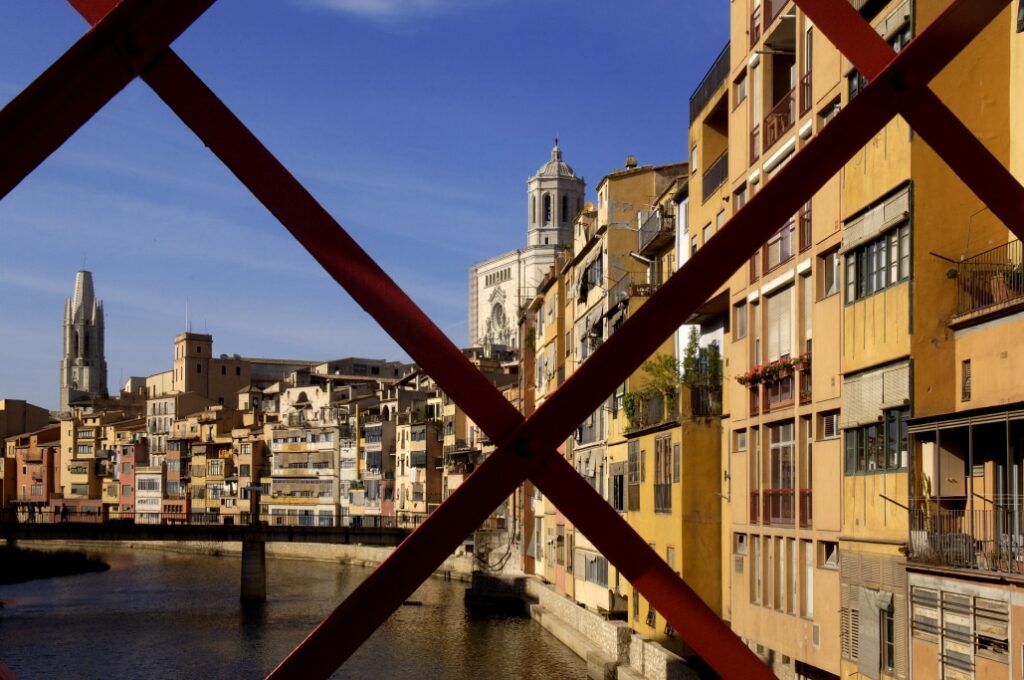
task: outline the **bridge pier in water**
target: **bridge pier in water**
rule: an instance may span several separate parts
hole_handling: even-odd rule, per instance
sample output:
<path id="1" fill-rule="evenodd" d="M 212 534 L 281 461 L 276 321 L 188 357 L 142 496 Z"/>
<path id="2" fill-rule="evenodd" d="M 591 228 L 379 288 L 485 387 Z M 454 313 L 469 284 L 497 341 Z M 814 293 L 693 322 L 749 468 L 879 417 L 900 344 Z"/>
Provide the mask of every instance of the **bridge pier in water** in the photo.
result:
<path id="1" fill-rule="evenodd" d="M 266 570 L 265 541 L 261 539 L 243 539 L 242 544 L 241 575 L 241 590 L 240 597 L 243 602 L 262 602 L 266 600 Z"/>

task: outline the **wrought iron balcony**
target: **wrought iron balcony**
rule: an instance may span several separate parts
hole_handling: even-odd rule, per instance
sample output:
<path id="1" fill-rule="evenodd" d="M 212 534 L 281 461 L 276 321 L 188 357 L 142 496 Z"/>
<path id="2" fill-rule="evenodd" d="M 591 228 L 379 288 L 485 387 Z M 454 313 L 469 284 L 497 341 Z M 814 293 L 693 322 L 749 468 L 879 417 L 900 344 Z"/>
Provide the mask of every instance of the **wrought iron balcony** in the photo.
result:
<path id="1" fill-rule="evenodd" d="M 987 499 L 978 500 L 973 507 L 967 507 L 966 498 L 947 499 L 920 498 L 911 500 L 908 559 L 914 562 L 947 567 L 993 571 L 1010 574 L 1024 574 L 1024 538 L 1019 534 L 1024 506 L 1020 497 L 1000 497 L 998 503 Z M 939 507 L 940 502 L 956 504 L 959 508 Z"/>
<path id="2" fill-rule="evenodd" d="M 766 153 L 795 123 L 795 89 L 791 89 L 779 99 L 765 117 L 764 122 L 764 140 L 763 149 Z"/>
<path id="3" fill-rule="evenodd" d="M 702 176 L 702 199 L 706 202 L 713 193 L 726 182 L 728 174 L 728 150 L 725 150 L 713 161 L 707 167 Z"/>
<path id="4" fill-rule="evenodd" d="M 670 215 L 664 215 L 659 211 L 652 211 L 640 226 L 638 251 L 643 255 L 647 249 L 654 249 L 672 241 L 675 234 L 675 217 Z"/>
<path id="5" fill-rule="evenodd" d="M 650 297 L 657 289 L 659 285 L 648 282 L 646 274 L 640 273 L 627 273 L 614 284 L 609 292 L 609 298 L 610 304 L 614 305 L 634 297 Z"/>
<path id="6" fill-rule="evenodd" d="M 999 308 L 1024 299 L 1024 251 L 1018 239 L 957 262 L 957 317 L 992 308 Z"/>

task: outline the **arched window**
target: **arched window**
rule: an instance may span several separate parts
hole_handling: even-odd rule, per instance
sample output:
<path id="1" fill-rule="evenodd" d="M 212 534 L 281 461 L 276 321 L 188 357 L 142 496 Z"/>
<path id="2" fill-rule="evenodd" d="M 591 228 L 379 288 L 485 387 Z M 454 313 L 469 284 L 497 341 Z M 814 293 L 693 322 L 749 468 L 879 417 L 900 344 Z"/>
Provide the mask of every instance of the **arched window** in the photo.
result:
<path id="1" fill-rule="evenodd" d="M 550 195 L 545 194 L 543 200 L 543 207 L 544 223 L 547 224 L 551 223 L 552 219 L 552 204 Z"/>
<path id="2" fill-rule="evenodd" d="M 536 198 L 535 196 L 531 198 L 531 223 L 536 223 Z"/>
<path id="3" fill-rule="evenodd" d="M 84 334 L 84 355 L 88 355 L 90 351 L 89 342 L 89 333 L 86 331 Z"/>
<path id="4" fill-rule="evenodd" d="M 72 338 L 73 347 L 72 348 L 72 356 L 76 357 L 80 356 L 79 351 L 79 336 L 78 331 L 73 331 Z"/>
<path id="5" fill-rule="evenodd" d="M 569 203 L 567 195 L 563 195 L 561 201 L 561 208 L 560 219 L 559 221 L 563 223 L 567 221 L 569 214 L 569 209 L 568 207 Z"/>

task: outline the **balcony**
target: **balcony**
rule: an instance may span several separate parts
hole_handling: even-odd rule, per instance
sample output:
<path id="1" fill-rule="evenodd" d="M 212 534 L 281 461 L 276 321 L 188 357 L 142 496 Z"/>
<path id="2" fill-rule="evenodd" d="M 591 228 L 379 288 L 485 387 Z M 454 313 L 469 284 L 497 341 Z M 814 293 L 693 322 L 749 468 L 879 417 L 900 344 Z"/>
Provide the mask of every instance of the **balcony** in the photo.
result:
<path id="1" fill-rule="evenodd" d="M 721 85 L 725 82 L 728 76 L 730 67 L 729 58 L 730 46 L 728 42 L 689 99 L 689 105 L 690 121 L 699 121 L 700 114 L 708 105 Z"/>
<path id="2" fill-rule="evenodd" d="M 758 416 L 760 411 L 760 404 L 759 385 L 752 385 L 748 387 L 749 397 L 749 410 L 750 416 Z"/>
<path id="3" fill-rule="evenodd" d="M 764 21 L 764 29 L 766 33 L 767 30 L 786 4 L 788 0 L 763 0 L 763 4 L 765 8 Z"/>
<path id="4" fill-rule="evenodd" d="M 952 509 L 938 506 L 934 498 L 919 498 L 911 501 L 908 559 L 914 562 L 954 568 L 991 571 L 1006 574 L 1024 575 L 1024 539 L 1015 528 L 1020 526 L 1022 505 L 1020 497 L 1004 497 L 999 505 L 993 504 L 982 508 Z M 942 499 L 962 506 L 966 504 L 966 499 Z"/>
<path id="5" fill-rule="evenodd" d="M 957 263 L 957 305 L 956 316 L 963 316 L 978 312 L 1002 309 L 1024 299 L 1024 251 L 1018 239 L 978 254 Z"/>
<path id="6" fill-rule="evenodd" d="M 774 378 L 763 382 L 763 411 L 767 413 L 792 406 L 794 402 L 794 376 L 791 370 L 779 374 Z"/>
<path id="7" fill-rule="evenodd" d="M 658 284 L 648 282 L 646 273 L 628 273 L 618 280 L 609 291 L 610 304 L 614 305 L 631 298 L 648 297 L 652 295 L 658 289 Z"/>
<path id="8" fill-rule="evenodd" d="M 654 483 L 654 509 L 656 513 L 670 513 L 672 510 L 672 485 L 669 483 L 661 483 L 663 484 Z"/>
<path id="9" fill-rule="evenodd" d="M 673 240 L 675 233 L 675 217 L 670 215 L 663 215 L 660 210 L 649 213 L 640 227 L 638 251 L 644 255 L 648 249 L 652 251 Z"/>
<path id="10" fill-rule="evenodd" d="M 795 89 L 789 89 L 774 105 L 764 119 L 764 138 L 763 151 L 767 152 L 787 131 L 793 127 L 795 120 Z"/>
<path id="11" fill-rule="evenodd" d="M 641 392 L 628 392 L 623 403 L 627 418 L 626 432 L 634 432 L 676 420 L 678 405 L 677 400 L 674 396 L 667 399 L 660 393 L 649 394 Z"/>
<path id="12" fill-rule="evenodd" d="M 703 173 L 702 178 L 702 196 L 704 203 L 708 200 L 714 192 L 726 182 L 728 171 L 728 150 L 721 153 L 707 168 Z"/>

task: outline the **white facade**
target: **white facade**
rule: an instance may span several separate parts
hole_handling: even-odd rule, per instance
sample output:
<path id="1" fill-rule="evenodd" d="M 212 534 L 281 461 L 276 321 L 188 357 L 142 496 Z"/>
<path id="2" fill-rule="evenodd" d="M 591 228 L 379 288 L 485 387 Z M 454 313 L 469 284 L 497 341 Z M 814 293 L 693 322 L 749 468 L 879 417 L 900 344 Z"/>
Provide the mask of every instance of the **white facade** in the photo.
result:
<path id="1" fill-rule="evenodd" d="M 534 297 L 538 285 L 555 261 L 558 252 L 571 244 L 573 220 L 583 207 L 585 184 L 564 161 L 557 141 L 550 158 L 528 181 L 527 232 L 527 247 L 504 253 L 473 266 L 469 274 L 469 346 L 502 346 L 515 349 L 519 347 L 518 318 L 522 307 Z"/>

